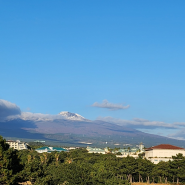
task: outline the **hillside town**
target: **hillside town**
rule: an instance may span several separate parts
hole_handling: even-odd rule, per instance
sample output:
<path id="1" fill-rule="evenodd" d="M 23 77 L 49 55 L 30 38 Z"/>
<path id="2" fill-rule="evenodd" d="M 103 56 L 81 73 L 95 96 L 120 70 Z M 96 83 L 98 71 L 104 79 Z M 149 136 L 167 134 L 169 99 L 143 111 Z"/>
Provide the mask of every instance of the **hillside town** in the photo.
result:
<path id="1" fill-rule="evenodd" d="M 184 156 L 185 156 L 185 149 L 180 147 L 175 146 L 168 144 L 162 144 L 148 148 L 145 148 L 142 142 L 136 147 L 120 148 L 116 148 L 112 149 L 108 147 L 103 148 L 91 147 L 87 146 L 86 149 L 89 153 L 107 154 L 111 153 L 116 155 L 116 157 L 123 158 L 128 156 L 132 157 L 136 159 L 140 156 L 150 161 L 155 164 L 157 164 L 162 161 L 166 162 L 174 159 L 171 157 L 175 156 L 180 153 Z M 40 153 L 63 152 L 67 152 L 71 150 L 77 149 L 80 147 L 72 147 L 64 148 L 48 146 L 43 146 L 43 147 L 35 149 L 36 152 Z M 20 140 L 12 141 L 14 140 L 7 140 L 6 142 L 9 144 L 10 148 L 13 148 L 17 150 L 23 150 L 28 149 L 29 144 L 25 142 L 21 142 Z"/>

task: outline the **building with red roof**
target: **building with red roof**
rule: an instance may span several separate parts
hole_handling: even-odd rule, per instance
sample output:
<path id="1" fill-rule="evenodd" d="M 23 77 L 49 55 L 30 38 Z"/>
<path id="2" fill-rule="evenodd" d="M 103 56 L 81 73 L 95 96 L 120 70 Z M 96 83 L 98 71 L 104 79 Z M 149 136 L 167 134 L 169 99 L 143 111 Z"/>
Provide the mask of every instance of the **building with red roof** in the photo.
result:
<path id="1" fill-rule="evenodd" d="M 180 147 L 175 146 L 168 144 L 162 144 L 148 148 L 145 149 L 145 158 L 149 160 L 155 164 L 159 163 L 161 161 L 167 161 L 172 160 L 172 156 L 175 156 L 180 153 L 184 155 L 182 156 L 185 156 L 185 149 Z"/>

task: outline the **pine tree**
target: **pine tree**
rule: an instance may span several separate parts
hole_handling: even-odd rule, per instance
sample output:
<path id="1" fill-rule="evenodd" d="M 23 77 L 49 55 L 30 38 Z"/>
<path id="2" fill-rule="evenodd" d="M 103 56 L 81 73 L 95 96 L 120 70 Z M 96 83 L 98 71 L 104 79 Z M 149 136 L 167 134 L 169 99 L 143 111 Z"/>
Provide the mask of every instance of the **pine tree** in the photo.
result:
<path id="1" fill-rule="evenodd" d="M 2 136 L 0 136 L 0 182 L 1 184 L 5 184 L 9 185 L 13 184 L 15 185 L 19 179 L 17 175 L 17 171 L 18 173 L 21 169 L 21 165 L 20 167 L 18 158 L 17 154 L 17 151 L 10 148 L 9 147 L 8 143 L 7 145 L 5 138 L 4 140 Z"/>

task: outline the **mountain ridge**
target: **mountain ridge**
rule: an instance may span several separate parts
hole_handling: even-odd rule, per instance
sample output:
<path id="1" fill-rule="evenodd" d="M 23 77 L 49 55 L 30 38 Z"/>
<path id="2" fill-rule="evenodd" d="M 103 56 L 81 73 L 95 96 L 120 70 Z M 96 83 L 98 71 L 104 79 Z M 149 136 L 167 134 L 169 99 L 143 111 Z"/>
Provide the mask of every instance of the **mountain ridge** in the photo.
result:
<path id="1" fill-rule="evenodd" d="M 70 144 L 71 143 L 78 145 L 80 142 L 84 142 L 92 143 L 96 146 L 104 146 L 107 141 L 112 147 L 116 143 L 120 143 L 120 145 L 127 143 L 133 144 L 138 144 L 138 142 L 143 142 L 149 146 L 163 143 L 172 144 L 185 147 L 185 142 L 157 135 L 144 133 L 133 128 L 129 128 L 125 126 L 116 125 L 116 124 L 100 120 L 93 120 L 95 121 L 88 120 L 78 114 L 65 111 L 59 116 L 49 117 L 46 119 L 32 119 L 32 116 L 30 116 L 30 120 L 27 120 L 19 118 L 11 120 L 4 122 L 0 122 L 0 135 L 8 137 L 20 137 L 30 139 L 28 138 L 46 139 L 52 141 L 56 141 L 60 143 Z M 39 114 L 36 115 L 39 116 Z"/>
<path id="2" fill-rule="evenodd" d="M 72 113 L 67 111 L 63 111 L 58 114 L 61 115 L 65 118 L 71 120 L 82 120 L 80 121 L 85 120 L 87 119 L 85 118 L 79 114 L 75 113 Z"/>

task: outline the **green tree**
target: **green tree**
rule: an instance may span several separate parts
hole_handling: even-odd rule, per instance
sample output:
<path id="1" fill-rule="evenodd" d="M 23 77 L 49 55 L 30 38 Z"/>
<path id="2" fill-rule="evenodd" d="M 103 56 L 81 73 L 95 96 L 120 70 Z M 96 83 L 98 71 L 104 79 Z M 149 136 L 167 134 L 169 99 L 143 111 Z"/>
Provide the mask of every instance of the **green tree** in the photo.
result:
<path id="1" fill-rule="evenodd" d="M 170 177 L 169 168 L 170 170 L 169 162 L 166 162 L 162 161 L 160 162 L 156 165 L 155 166 L 153 169 L 152 173 L 153 181 L 154 183 L 154 178 L 157 177 L 159 177 L 160 181 L 161 184 L 162 182 L 162 177 L 165 181 L 166 184 L 168 180 L 169 175 Z"/>
<path id="2" fill-rule="evenodd" d="M 2 184 L 6 184 L 10 185 L 13 184 L 17 184 L 19 180 L 19 176 L 17 176 L 17 173 L 21 170 L 21 166 L 20 166 L 18 157 L 17 152 L 17 151 L 10 148 L 9 147 L 8 143 L 7 145 L 5 138 L 4 140 L 2 136 L 0 136 L 0 183 Z"/>
<path id="3" fill-rule="evenodd" d="M 178 185 L 180 181 L 180 179 L 184 179 L 185 177 L 185 159 L 182 154 L 177 154 L 177 155 L 172 157 L 173 159 L 174 160 L 169 162 L 171 174 L 172 177 L 173 175 L 173 181 L 174 183 L 174 179 L 176 176 L 177 182 Z"/>

